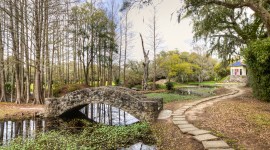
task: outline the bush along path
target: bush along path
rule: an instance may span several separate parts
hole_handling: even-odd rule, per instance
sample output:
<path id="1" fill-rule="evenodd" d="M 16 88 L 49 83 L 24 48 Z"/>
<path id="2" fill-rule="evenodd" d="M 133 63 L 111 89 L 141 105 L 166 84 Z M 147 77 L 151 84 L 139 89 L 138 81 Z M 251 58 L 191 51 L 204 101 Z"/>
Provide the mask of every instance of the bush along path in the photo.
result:
<path id="1" fill-rule="evenodd" d="M 228 144 L 224 141 L 215 136 L 209 131 L 197 128 L 191 122 L 197 118 L 197 114 L 199 113 L 203 113 L 203 109 L 212 105 L 216 102 L 224 100 L 241 95 L 244 92 L 238 88 L 234 87 L 235 88 L 229 87 L 233 91 L 231 93 L 210 97 L 199 100 L 198 101 L 186 104 L 180 108 L 173 112 L 172 116 L 173 118 L 173 123 L 178 126 L 182 133 L 192 135 L 194 139 L 202 143 L 205 150 L 206 149 L 223 149 L 232 150 Z"/>

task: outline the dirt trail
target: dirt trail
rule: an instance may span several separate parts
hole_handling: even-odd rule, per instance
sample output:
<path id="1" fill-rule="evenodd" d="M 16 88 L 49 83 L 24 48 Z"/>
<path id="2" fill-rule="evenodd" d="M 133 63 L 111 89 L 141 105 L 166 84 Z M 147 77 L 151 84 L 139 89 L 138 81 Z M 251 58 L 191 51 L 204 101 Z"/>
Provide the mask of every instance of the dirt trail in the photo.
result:
<path id="1" fill-rule="evenodd" d="M 18 119 L 31 117 L 33 116 L 42 115 L 44 111 L 44 105 L 40 105 L 26 104 L 20 104 L 8 103 L 0 102 L 0 120 L 10 119 L 14 120 Z"/>

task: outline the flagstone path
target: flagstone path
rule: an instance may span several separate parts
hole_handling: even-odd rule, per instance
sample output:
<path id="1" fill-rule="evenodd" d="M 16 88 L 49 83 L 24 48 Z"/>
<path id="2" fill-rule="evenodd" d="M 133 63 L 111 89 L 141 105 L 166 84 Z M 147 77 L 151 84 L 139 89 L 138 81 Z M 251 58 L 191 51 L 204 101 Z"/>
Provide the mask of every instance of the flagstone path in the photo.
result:
<path id="1" fill-rule="evenodd" d="M 204 148 L 204 149 L 213 150 L 218 150 L 216 149 L 223 150 L 232 150 L 228 144 L 224 141 L 215 136 L 209 131 L 201 129 L 195 126 L 191 123 L 192 121 L 196 120 L 197 116 L 197 114 L 203 113 L 203 109 L 212 105 L 217 102 L 232 98 L 240 95 L 244 92 L 242 90 L 236 87 L 229 87 L 232 91 L 231 93 L 210 97 L 206 98 L 193 102 L 186 104 L 172 113 L 173 123 L 178 126 L 181 132 L 185 134 L 189 134 L 193 136 L 194 139 L 202 143 Z"/>

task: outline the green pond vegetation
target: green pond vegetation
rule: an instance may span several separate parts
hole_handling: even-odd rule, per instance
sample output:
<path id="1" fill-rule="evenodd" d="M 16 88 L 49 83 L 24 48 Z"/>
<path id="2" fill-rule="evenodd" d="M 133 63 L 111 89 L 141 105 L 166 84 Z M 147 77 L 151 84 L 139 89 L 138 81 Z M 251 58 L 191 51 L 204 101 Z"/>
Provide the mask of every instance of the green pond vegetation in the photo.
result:
<path id="1" fill-rule="evenodd" d="M 150 145 L 155 143 L 155 139 L 151 131 L 149 123 L 139 123 L 127 126 L 110 126 L 90 123 L 84 120 L 74 120 L 68 123 L 71 124 L 83 124 L 82 130 L 66 130 L 62 129 L 55 131 L 51 131 L 44 133 L 39 133 L 35 138 L 29 139 L 24 139 L 21 137 L 14 139 L 8 146 L 4 146 L 0 147 L 1 150 L 57 150 L 84 150 L 88 149 L 92 150 L 101 149 L 115 149 L 127 147 L 136 143 L 142 141 L 146 144 L 150 144 Z"/>

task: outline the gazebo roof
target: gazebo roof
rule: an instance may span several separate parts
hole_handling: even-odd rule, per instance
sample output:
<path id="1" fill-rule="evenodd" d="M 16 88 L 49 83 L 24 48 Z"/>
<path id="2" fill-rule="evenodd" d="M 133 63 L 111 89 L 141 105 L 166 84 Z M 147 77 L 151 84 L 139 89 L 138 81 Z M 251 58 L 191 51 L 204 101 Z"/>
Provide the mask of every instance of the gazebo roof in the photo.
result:
<path id="1" fill-rule="evenodd" d="M 231 67 L 235 67 L 246 66 L 246 65 L 239 61 L 236 62 L 230 65 Z"/>

